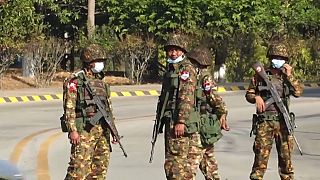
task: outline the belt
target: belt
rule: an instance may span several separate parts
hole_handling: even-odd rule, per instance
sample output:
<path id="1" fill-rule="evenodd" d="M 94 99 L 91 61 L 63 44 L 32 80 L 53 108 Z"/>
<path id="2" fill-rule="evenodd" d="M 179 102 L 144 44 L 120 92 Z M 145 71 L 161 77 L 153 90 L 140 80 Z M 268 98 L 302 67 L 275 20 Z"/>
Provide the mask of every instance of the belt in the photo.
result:
<path id="1" fill-rule="evenodd" d="M 267 120 L 272 121 L 272 120 L 276 121 L 280 121 L 279 120 L 282 116 L 282 114 L 276 111 L 267 111 L 265 112 L 264 112 L 260 114 L 258 114 L 259 119 L 263 120 Z"/>

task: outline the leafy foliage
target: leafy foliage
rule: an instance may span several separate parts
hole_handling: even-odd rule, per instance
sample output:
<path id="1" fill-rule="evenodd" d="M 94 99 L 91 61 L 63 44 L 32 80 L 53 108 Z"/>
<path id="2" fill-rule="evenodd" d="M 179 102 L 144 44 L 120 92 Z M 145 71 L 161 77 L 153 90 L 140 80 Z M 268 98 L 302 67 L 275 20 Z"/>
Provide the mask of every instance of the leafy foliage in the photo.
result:
<path id="1" fill-rule="evenodd" d="M 87 0 L 17 0 L 4 3 L 0 8 L 0 42 L 11 47 L 21 46 L 35 36 L 49 36 L 53 35 L 62 37 L 63 31 L 74 31 L 72 38 L 77 50 L 89 43 L 93 42 L 101 44 L 111 51 L 118 44 L 126 43 L 132 37 L 139 37 L 143 42 L 150 37 L 160 48 L 170 32 L 180 32 L 201 38 L 209 39 L 208 46 L 215 49 L 216 64 L 226 63 L 228 81 L 241 81 L 252 75 L 253 71 L 249 70 L 252 63 L 258 59 L 267 63 L 265 55 L 270 41 L 274 35 L 279 35 L 287 41 L 293 51 L 291 59 L 298 75 L 305 80 L 313 80 L 319 73 L 319 68 L 315 68 L 319 60 L 320 5 L 318 0 L 215 0 L 119 0 L 96 0 L 96 31 L 92 39 L 87 39 Z M 159 50 L 157 57 L 159 62 L 163 61 L 163 51 Z M 134 43 L 135 46 L 144 46 L 139 43 Z M 119 61 L 126 61 L 124 55 Z M 139 47 L 129 46 L 133 49 L 139 49 Z"/>

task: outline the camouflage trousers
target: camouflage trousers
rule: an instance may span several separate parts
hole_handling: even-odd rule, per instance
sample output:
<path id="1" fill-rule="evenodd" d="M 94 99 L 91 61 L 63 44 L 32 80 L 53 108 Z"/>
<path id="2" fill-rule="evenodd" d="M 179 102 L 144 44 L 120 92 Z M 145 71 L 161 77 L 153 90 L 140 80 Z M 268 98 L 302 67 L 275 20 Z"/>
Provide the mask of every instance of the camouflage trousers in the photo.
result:
<path id="1" fill-rule="evenodd" d="M 251 173 L 250 175 L 250 179 L 257 180 L 262 180 L 265 172 L 267 168 L 267 165 L 269 157 L 273 142 L 275 140 L 278 157 L 278 165 L 279 173 L 281 180 L 293 180 L 294 170 L 293 172 L 293 167 L 291 159 L 291 155 L 293 151 L 293 137 L 288 134 L 287 130 L 283 121 L 267 120 L 268 121 L 263 121 L 258 124 L 257 131 L 253 148 L 255 155 Z"/>
<path id="2" fill-rule="evenodd" d="M 165 150 L 166 148 L 165 157 L 165 161 L 164 166 L 166 177 L 169 180 L 186 180 L 191 178 L 189 177 L 188 176 L 188 170 L 186 165 L 188 161 L 187 158 L 188 158 L 189 142 L 189 138 L 184 136 L 180 137 L 175 137 L 172 135 L 167 135 L 165 139 L 166 143 L 166 145 Z M 168 134 L 167 131 L 166 134 Z"/>
<path id="3" fill-rule="evenodd" d="M 71 153 L 69 165 L 65 179 L 66 180 L 90 180 L 94 179 L 99 180 L 105 180 L 110 157 L 110 142 L 106 137 L 105 132 L 100 125 L 95 126 L 87 128 L 80 134 L 80 143 L 77 145 L 71 145 Z"/>
<path id="4" fill-rule="evenodd" d="M 164 167 L 167 179 L 170 180 L 195 180 L 197 171 L 199 166 L 201 171 L 207 180 L 220 180 L 218 173 L 218 168 L 214 153 L 214 145 L 210 146 L 202 147 L 201 141 L 199 133 L 189 134 L 189 135 L 177 138 L 173 138 L 172 136 L 166 136 L 167 142 L 165 162 Z"/>
<path id="5" fill-rule="evenodd" d="M 212 145 L 205 146 L 201 145 L 201 142 L 199 133 L 195 133 L 190 136 L 190 143 L 188 157 L 188 166 L 190 174 L 188 177 L 193 177 L 190 179 L 195 180 L 198 167 L 199 167 L 206 180 L 220 180 L 220 178 L 218 174 L 218 165 L 215 157 L 214 150 L 214 146 Z"/>

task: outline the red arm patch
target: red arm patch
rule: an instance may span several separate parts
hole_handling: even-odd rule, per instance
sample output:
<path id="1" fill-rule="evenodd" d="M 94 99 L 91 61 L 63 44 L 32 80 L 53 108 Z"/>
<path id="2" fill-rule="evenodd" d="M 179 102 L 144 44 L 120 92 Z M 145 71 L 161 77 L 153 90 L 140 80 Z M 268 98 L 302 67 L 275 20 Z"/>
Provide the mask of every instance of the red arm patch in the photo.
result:
<path id="1" fill-rule="evenodd" d="M 67 88 L 69 91 L 69 92 L 73 93 L 77 92 L 77 81 L 75 80 L 71 80 L 69 83 L 68 81 Z"/>

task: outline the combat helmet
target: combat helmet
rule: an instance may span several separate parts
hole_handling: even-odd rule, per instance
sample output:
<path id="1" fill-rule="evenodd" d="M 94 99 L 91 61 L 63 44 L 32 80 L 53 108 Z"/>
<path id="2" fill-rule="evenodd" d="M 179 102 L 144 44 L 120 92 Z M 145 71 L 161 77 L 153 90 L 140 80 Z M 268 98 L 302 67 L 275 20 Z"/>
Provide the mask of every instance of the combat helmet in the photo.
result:
<path id="1" fill-rule="evenodd" d="M 273 56 L 279 56 L 284 58 L 287 59 L 289 58 L 289 55 L 288 50 L 285 44 L 281 43 L 274 43 L 270 45 L 268 49 L 267 56 L 269 58 Z"/>
<path id="2" fill-rule="evenodd" d="M 196 61 L 201 65 L 205 66 L 209 66 L 212 65 L 213 56 L 212 55 L 210 51 L 207 47 L 201 46 L 197 46 L 199 47 L 196 47 L 186 54 L 187 57 Z"/>
<path id="3" fill-rule="evenodd" d="M 105 51 L 103 47 L 97 44 L 90 44 L 90 45 L 86 47 L 82 50 L 80 58 L 83 62 L 88 63 L 89 63 L 95 60 L 104 60 L 106 59 L 106 55 Z"/>
<path id="4" fill-rule="evenodd" d="M 164 47 L 164 50 L 167 51 L 168 49 L 168 48 L 173 46 L 181 48 L 186 54 L 188 50 L 188 41 L 186 36 L 181 34 L 173 34 L 169 36 L 169 38 Z"/>

